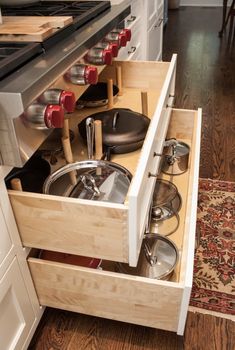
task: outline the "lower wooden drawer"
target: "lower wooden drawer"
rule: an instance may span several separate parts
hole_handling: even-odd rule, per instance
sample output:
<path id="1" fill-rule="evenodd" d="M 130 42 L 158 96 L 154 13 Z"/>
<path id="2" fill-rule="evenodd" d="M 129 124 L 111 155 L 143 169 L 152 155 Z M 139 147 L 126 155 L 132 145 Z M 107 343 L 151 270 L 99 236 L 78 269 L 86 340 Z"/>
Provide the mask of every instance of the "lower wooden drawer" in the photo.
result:
<path id="1" fill-rule="evenodd" d="M 161 328 L 171 331 L 178 331 L 179 317 L 184 294 L 184 287 L 183 283 L 179 283 L 164 281 L 151 280 L 147 278 L 138 277 L 107 271 L 97 270 L 43 260 L 35 258 L 29 258 L 29 265 L 35 285 L 40 304 L 46 306 L 68 310 L 101 317 L 157 328 Z"/>

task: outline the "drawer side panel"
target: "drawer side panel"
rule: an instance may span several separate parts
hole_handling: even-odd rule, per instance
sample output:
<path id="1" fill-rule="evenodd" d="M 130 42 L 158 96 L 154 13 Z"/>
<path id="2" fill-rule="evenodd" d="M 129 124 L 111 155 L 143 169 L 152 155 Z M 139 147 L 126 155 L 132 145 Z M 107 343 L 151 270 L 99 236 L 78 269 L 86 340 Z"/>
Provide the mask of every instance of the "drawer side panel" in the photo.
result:
<path id="1" fill-rule="evenodd" d="M 183 290 L 177 284 L 169 283 L 167 287 L 165 282 L 159 283 L 154 280 L 146 279 L 130 276 L 123 276 L 122 274 L 106 273 L 102 271 L 84 269 L 72 266 L 30 258 L 29 263 L 31 271 L 40 302 L 43 305 L 50 306 L 96 316 L 152 327 L 164 329 L 176 332 L 177 328 L 180 306 Z"/>
<path id="2" fill-rule="evenodd" d="M 81 204 L 76 199 L 57 197 L 27 193 L 22 193 L 14 191 L 9 191 L 9 195 L 22 241 L 25 246 L 46 249 L 68 253 L 102 258 L 118 261 L 128 261 L 127 243 L 126 210 L 124 206 L 120 205 L 113 206 L 92 204 L 90 201 Z"/>

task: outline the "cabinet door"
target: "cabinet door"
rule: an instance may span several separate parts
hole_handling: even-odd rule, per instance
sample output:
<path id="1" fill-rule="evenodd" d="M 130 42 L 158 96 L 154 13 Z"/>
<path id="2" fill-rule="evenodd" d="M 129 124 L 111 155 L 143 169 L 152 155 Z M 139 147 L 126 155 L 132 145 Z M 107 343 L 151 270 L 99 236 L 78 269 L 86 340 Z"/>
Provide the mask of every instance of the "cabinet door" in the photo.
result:
<path id="1" fill-rule="evenodd" d="M 10 238 L 8 232 L 4 218 L 1 207 L 0 208 L 0 226 L 1 230 L 0 241 L 0 266 L 6 256 L 10 250 L 12 246 L 12 243 Z"/>
<path id="2" fill-rule="evenodd" d="M 147 5 L 147 29 L 152 27 L 152 26 L 156 19 L 158 14 L 158 0 L 148 0 Z"/>
<path id="3" fill-rule="evenodd" d="M 24 344 L 35 320 L 34 312 L 21 276 L 18 264 L 16 258 L 14 259 L 0 282 L 0 329 L 1 349 L 8 350 L 24 349 Z"/>
<path id="4" fill-rule="evenodd" d="M 153 26 L 149 29 L 148 33 L 148 37 L 147 44 L 148 42 L 147 49 L 147 54 L 148 60 L 153 61 L 157 61 L 162 59 L 162 46 L 163 26 L 163 21 L 162 17 L 160 17 L 154 22 Z"/>

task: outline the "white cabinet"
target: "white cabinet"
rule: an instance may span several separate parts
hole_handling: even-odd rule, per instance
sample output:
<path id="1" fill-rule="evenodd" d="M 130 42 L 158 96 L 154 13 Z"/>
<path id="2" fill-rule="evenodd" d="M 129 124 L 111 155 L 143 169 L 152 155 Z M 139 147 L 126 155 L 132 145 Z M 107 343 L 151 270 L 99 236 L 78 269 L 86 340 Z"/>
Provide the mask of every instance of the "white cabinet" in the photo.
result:
<path id="1" fill-rule="evenodd" d="M 15 257 L 3 277 L 0 281 L 0 329 L 1 349 L 8 350 L 22 349 L 34 322 L 35 317 L 32 305 L 31 305 L 27 291 L 22 278 L 16 257 Z"/>
<path id="2" fill-rule="evenodd" d="M 118 59 L 123 60 L 150 60 L 156 61 L 162 59 L 162 52 L 163 30 L 163 0 L 150 0 L 146 1 L 142 0 L 131 0 L 131 13 L 125 21 L 125 27 L 131 29 L 132 33 L 132 37 L 131 40 L 126 47 L 122 48 L 119 53 Z"/>
<path id="3" fill-rule="evenodd" d="M 0 266 L 12 247 L 12 243 L 9 235 L 7 229 L 4 217 L 2 212 L 1 205 L 0 207 L 0 228 L 1 232 L 0 251 Z"/>

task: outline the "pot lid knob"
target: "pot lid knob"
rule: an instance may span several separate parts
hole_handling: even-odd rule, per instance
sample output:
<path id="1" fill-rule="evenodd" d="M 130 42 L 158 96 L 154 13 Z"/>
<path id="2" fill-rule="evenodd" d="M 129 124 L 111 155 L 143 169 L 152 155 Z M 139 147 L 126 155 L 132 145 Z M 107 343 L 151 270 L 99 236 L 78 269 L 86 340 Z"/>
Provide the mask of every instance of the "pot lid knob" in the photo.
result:
<path id="1" fill-rule="evenodd" d="M 98 78 L 98 74 L 97 67 L 91 66 L 86 66 L 85 69 L 85 74 L 84 72 L 85 80 L 86 84 L 97 84 Z"/>
<path id="2" fill-rule="evenodd" d="M 103 63 L 107 65 L 111 65 L 112 64 L 112 60 L 113 56 L 112 55 L 112 51 L 109 49 L 104 49 L 103 52 L 102 57 L 103 55 Z"/>
<path id="3" fill-rule="evenodd" d="M 74 93 L 70 91 L 62 90 L 62 91 L 60 95 L 59 104 L 64 108 L 66 112 L 70 113 L 74 112 L 76 104 L 76 100 L 75 95 Z"/>
<path id="4" fill-rule="evenodd" d="M 46 108 L 44 114 L 44 120 L 47 127 L 48 128 L 62 128 L 64 123 L 64 111 L 61 105 L 53 105 L 49 104 Z"/>

